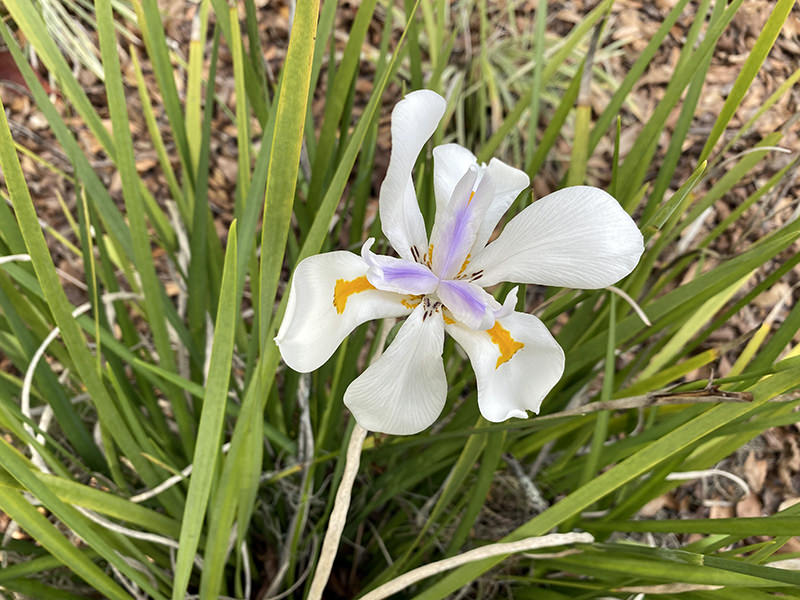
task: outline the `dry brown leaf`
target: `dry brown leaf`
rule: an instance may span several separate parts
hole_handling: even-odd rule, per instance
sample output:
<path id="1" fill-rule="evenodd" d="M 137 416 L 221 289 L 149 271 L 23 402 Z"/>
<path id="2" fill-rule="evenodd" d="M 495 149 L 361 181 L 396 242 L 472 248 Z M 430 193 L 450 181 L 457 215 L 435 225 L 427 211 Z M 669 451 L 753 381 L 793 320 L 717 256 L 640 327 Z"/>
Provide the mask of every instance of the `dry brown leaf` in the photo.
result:
<path id="1" fill-rule="evenodd" d="M 736 504 L 736 517 L 759 517 L 764 516 L 762 513 L 762 505 L 760 499 L 756 494 L 751 492 Z"/>
<path id="2" fill-rule="evenodd" d="M 709 511 L 709 518 L 713 519 L 730 518 L 734 517 L 734 508 L 731 504 L 727 503 L 721 503 L 717 502 L 712 504 Z"/>
<path id="3" fill-rule="evenodd" d="M 642 507 L 639 512 L 639 515 L 643 517 L 653 517 L 663 508 L 677 509 L 677 504 L 671 493 L 667 493 L 651 500 Z"/>
<path id="4" fill-rule="evenodd" d="M 782 501 L 778 508 L 778 512 L 782 511 L 796 504 L 800 503 L 800 497 L 791 497 Z"/>
<path id="5" fill-rule="evenodd" d="M 792 472 L 796 472 L 800 471 L 800 446 L 796 437 L 787 435 L 785 439 L 787 443 L 790 453 L 790 455 L 786 464 Z"/>
<path id="6" fill-rule="evenodd" d="M 748 484 L 753 492 L 758 493 L 762 491 L 768 469 L 768 462 L 763 459 L 757 459 L 754 452 L 751 451 L 748 455 L 744 465 L 744 473 Z"/>

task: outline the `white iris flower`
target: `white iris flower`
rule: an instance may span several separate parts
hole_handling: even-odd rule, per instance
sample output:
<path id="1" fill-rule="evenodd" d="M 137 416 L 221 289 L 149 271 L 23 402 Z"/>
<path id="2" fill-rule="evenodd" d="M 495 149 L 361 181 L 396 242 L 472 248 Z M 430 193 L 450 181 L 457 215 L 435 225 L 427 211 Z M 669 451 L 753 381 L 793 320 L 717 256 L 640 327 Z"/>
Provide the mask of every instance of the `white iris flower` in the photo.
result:
<path id="1" fill-rule="evenodd" d="M 488 421 L 499 422 L 512 417 L 527 418 L 526 410 L 538 412 L 541 402 L 563 374 L 564 352 L 541 321 L 536 316 L 515 311 L 516 287 L 501 304 L 484 289 L 503 281 L 591 289 L 609 286 L 632 272 L 643 251 L 643 239 L 635 223 L 612 196 L 597 188 L 582 186 L 565 188 L 536 201 L 510 220 L 498 238 L 487 245 L 495 226 L 520 192 L 530 185 L 528 175 L 495 159 L 481 166 L 470 151 L 454 143 L 433 148 L 436 219 L 429 241 L 411 178 L 415 160 L 445 112 L 446 101 L 433 91 L 421 90 L 409 94 L 392 110 L 392 150 L 388 170 L 380 191 L 379 206 L 383 232 L 400 258 L 372 254 L 373 238 L 364 243 L 360 256 L 343 250 L 312 256 L 298 264 L 292 281 L 286 313 L 276 339 L 284 361 L 295 371 L 310 372 L 324 364 L 351 330 L 371 319 L 409 316 L 386 351 L 346 388 L 344 402 L 364 429 L 393 434 L 414 434 L 432 425 L 444 407 L 447 388 L 442 356 L 445 330 L 463 347 L 476 373 L 479 410 Z"/>

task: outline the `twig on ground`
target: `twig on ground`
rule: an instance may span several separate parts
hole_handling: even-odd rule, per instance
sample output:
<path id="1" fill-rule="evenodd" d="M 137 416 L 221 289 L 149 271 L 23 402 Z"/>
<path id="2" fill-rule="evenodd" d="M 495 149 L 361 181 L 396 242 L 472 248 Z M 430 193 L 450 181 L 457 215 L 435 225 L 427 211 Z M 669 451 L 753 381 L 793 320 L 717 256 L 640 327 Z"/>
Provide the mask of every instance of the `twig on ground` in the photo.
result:
<path id="1" fill-rule="evenodd" d="M 533 537 L 514 542 L 492 544 L 471 550 L 462 554 L 425 565 L 412 570 L 382 585 L 363 596 L 360 600 L 381 600 L 401 591 L 411 585 L 421 580 L 468 563 L 492 557 L 550 547 L 566 545 L 576 543 L 591 543 L 595 540 L 590 533 L 571 533 L 561 534 L 557 533 L 539 537 Z"/>
<path id="2" fill-rule="evenodd" d="M 17 254 L 15 255 L 10 255 L 0 256 L 0 265 L 13 262 L 27 262 L 31 261 L 31 257 L 26 254 Z"/>
<path id="3" fill-rule="evenodd" d="M 504 454 L 504 458 L 511 468 L 518 480 L 532 508 L 537 514 L 543 512 L 550 507 L 530 477 L 525 472 L 521 464 L 515 457 L 510 454 Z"/>
<path id="4" fill-rule="evenodd" d="M 146 533 L 119 525 L 101 516 L 94 512 L 77 505 L 73 505 L 76 510 L 95 523 L 109 530 L 134 539 L 137 539 L 177 549 L 180 546 L 176 540 L 155 534 Z M 203 565 L 202 558 L 196 555 L 194 561 L 198 568 L 202 569 Z"/>
<path id="5" fill-rule="evenodd" d="M 694 591 L 712 591 L 722 589 L 726 586 L 716 585 L 677 583 L 670 584 L 660 584 L 648 586 L 627 586 L 619 588 L 615 591 L 647 594 L 676 594 Z"/>
<path id="6" fill-rule="evenodd" d="M 732 473 L 719 469 L 710 469 L 706 470 L 679 472 L 674 472 L 667 475 L 666 480 L 671 481 L 678 481 L 689 480 L 714 476 L 721 476 L 729 479 L 738 485 L 743 491 L 745 496 L 750 493 L 750 489 L 748 485 L 743 479 Z"/>
<path id="7" fill-rule="evenodd" d="M 47 348 L 60 334 L 60 329 L 56 326 L 50 332 L 35 351 L 24 376 L 21 394 L 20 410 L 25 417 L 31 418 L 30 397 L 34 373 Z M 117 300 L 136 299 L 142 298 L 139 294 L 124 291 L 108 293 L 101 296 L 102 301 L 107 304 Z M 35 466 L 44 473 L 51 473 L 42 457 L 33 445 L 28 444 L 31 455 L 31 459 Z M 91 303 L 85 303 L 72 310 L 72 317 L 76 318 L 89 311 L 92 307 Z M 24 429 L 42 445 L 46 441 L 41 434 L 36 435 L 31 426 L 24 423 Z"/>
<path id="8" fill-rule="evenodd" d="M 626 410 L 635 408 L 681 404 L 691 404 L 725 402 L 752 402 L 752 396 L 746 392 L 724 392 L 715 390 L 669 394 L 649 394 L 614 400 L 593 402 L 579 407 L 537 417 L 538 421 L 556 419 L 575 416 L 581 416 L 604 410 Z"/>
<path id="9" fill-rule="evenodd" d="M 189 476 L 193 469 L 193 464 L 190 464 L 179 473 L 169 478 L 151 490 L 147 490 L 129 498 L 130 502 L 138 503 L 142 502 L 155 496 L 175 485 Z M 230 448 L 230 441 L 222 446 L 221 451 L 224 455 Z"/>

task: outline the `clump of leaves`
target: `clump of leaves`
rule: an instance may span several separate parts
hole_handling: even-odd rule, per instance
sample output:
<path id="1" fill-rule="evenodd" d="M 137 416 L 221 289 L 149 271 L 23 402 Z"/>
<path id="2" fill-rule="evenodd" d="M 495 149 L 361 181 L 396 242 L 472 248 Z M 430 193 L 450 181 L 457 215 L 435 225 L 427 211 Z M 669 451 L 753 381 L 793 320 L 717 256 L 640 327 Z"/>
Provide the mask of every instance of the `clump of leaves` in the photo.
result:
<path id="1" fill-rule="evenodd" d="M 455 345 L 444 345 L 448 395 L 440 425 L 412 437 L 368 436 L 344 536 L 357 550 L 340 553 L 329 588 L 330 596 L 353 597 L 416 567 L 501 539 L 484 526 L 504 501 L 493 482 L 518 480 L 521 509 L 503 521 L 507 541 L 580 528 L 600 540 L 547 556 L 519 555 L 501 573 L 488 571 L 502 556 L 471 563 L 415 584 L 416 598 L 442 598 L 466 585 L 507 585 L 512 595 L 556 598 L 664 592 L 694 598 L 791 595 L 798 583 L 796 572 L 769 566 L 798 526 L 795 507 L 766 518 L 662 521 L 634 519 L 641 507 L 678 485 L 675 474 L 706 470 L 769 427 L 796 422 L 797 347 L 787 349 L 800 325 L 798 305 L 768 318 L 756 332 L 721 343 L 717 335 L 741 309 L 788 278 L 797 263 L 798 220 L 780 222 L 727 257 L 713 251 L 716 242 L 794 175 L 795 155 L 712 227 L 703 226 L 708 211 L 772 157 L 795 123 L 792 119 L 753 144 L 744 132 L 795 87 L 800 71 L 793 73 L 742 127 L 741 105 L 793 7 L 789 0 L 776 1 L 696 155 L 685 154 L 716 48 L 743 2 L 675 2 L 600 112 L 586 101 L 605 51 L 602 22 L 614 2 L 604 0 L 553 46 L 543 34 L 526 37 L 534 64 L 503 88 L 515 57 L 493 33 L 504 13 L 490 12 L 483 3 L 424 0 L 399 6 L 366 0 L 356 8 L 312 1 L 295 4 L 285 61 L 277 78 L 268 77 L 260 9 L 212 0 L 198 2 L 189 39 L 176 56 L 156 0 L 133 0 L 142 49 L 121 49 L 111 0 L 97 0 L 94 8 L 106 99 L 95 107 L 34 3 L 4 0 L 10 19 L 0 30 L 69 169 L 60 169 L 69 196 L 65 230 L 42 228 L 5 114 L 0 118 L 0 161 L 10 204 L 0 204 L 0 348 L 6 360 L 0 375 L 0 508 L 26 535 L 5 542 L 11 560 L 0 576 L 5 591 L 37 597 L 78 597 L 85 584 L 106 598 L 305 595 L 342 471 L 351 421 L 343 409 L 342 393 L 391 333 L 390 324 L 359 328 L 321 369 L 303 377 L 283 368 L 273 338 L 286 306 L 285 278 L 304 257 L 361 242 L 376 231 L 374 176 L 383 147 L 382 122 L 401 89 L 431 88 L 449 100 L 432 144 L 458 140 L 485 161 L 498 152 L 537 181 L 587 182 L 587 163 L 602 145 L 611 149 L 608 189 L 638 224 L 646 241 L 642 261 L 614 290 L 523 290 L 519 308 L 541 317 L 566 353 L 565 373 L 536 418 L 489 425 L 478 413 L 471 370 Z M 627 120 L 626 103 L 681 16 L 690 15 L 673 74 L 653 112 L 637 125 Z M 217 234 L 209 197 L 219 114 L 229 116 L 237 153 L 236 182 L 224 237 Z M 454 73 L 449 49 L 471 24 L 459 15 L 474 8 L 480 15 L 480 68 Z M 69 303 L 52 257 L 56 250 L 83 264 L 85 308 Z M 633 531 L 702 535 L 676 550 L 630 542 Z M 434 215 L 431 155 L 425 152 L 415 182 L 425 217 Z M 137 153 L 146 141 L 165 186 L 150 188 L 147 172 L 137 171 Z M 58 95 L 48 96 L 25 58 L 32 51 L 57 82 Z M 100 178 L 89 144 L 115 165 L 119 188 Z M 696 375 L 722 358 L 730 364 L 709 389 Z M 547 3 L 539 1 L 533 27 L 545 31 Z M 221 75 L 232 78 L 234 91 L 220 104 Z M 334 27 L 345 10 L 349 29 L 343 38 Z M 369 35 L 380 42 L 362 59 L 360 51 Z M 131 118 L 143 119 L 146 134 L 131 134 Z M 362 101 L 362 68 L 374 76 Z M 315 113 L 309 100 L 313 91 L 326 98 Z M 141 114 L 130 113 L 126 100 L 140 98 Z M 751 146 L 732 156 L 729 150 L 745 138 Z M 529 203 L 523 194 L 509 216 Z"/>

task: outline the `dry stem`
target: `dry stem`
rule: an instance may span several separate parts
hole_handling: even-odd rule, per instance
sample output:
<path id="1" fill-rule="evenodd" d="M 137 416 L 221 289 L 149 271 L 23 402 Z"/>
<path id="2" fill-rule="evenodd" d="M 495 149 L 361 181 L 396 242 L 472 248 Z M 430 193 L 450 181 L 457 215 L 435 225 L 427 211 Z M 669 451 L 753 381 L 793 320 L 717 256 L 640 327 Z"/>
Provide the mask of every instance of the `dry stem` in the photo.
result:
<path id="1" fill-rule="evenodd" d="M 382 600 L 423 579 L 468 563 L 496 556 L 537 549 L 576 543 L 591 543 L 595 540 L 590 533 L 567 533 L 565 534 L 552 534 L 540 537 L 533 537 L 514 542 L 492 544 L 471 550 L 459 555 L 422 566 L 412 570 L 380 586 L 362 597 L 360 600 Z"/>
<path id="2" fill-rule="evenodd" d="M 320 600 L 329 577 L 338 548 L 341 536 L 345 523 L 350 502 L 352 487 L 359 467 L 361 450 L 368 431 L 356 423 L 351 433 L 347 451 L 344 471 L 336 495 L 316 570 L 311 585 L 307 600 Z"/>

